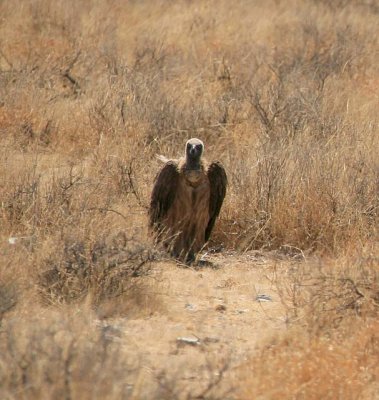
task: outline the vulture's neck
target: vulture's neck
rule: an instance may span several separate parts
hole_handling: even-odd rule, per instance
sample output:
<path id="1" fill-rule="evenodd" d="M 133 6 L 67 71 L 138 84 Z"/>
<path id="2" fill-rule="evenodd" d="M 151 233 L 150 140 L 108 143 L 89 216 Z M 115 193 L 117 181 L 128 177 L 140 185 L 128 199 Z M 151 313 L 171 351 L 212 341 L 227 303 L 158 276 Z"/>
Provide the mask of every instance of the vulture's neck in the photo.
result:
<path id="1" fill-rule="evenodd" d="M 201 163 L 200 159 L 191 159 L 187 157 L 186 160 L 185 165 L 185 169 L 188 170 L 200 170 L 201 168 Z"/>
<path id="2" fill-rule="evenodd" d="M 200 183 L 202 179 L 203 173 L 202 175 L 203 167 L 202 163 L 199 159 L 197 160 L 192 160 L 188 158 L 186 158 L 182 168 L 183 173 L 186 180 L 189 185 L 193 187 L 197 187 Z"/>

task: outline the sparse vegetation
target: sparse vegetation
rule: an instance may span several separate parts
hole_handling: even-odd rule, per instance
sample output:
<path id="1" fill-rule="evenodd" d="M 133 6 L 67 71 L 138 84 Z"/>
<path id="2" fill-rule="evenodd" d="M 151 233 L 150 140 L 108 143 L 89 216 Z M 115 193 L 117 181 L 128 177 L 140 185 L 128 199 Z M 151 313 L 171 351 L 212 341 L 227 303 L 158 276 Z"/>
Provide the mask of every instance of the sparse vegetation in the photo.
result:
<path id="1" fill-rule="evenodd" d="M 375 399 L 377 395 L 379 372 L 377 365 L 378 353 L 379 269 L 379 261 L 376 249 L 366 249 L 358 256 L 326 262 L 294 266 L 286 270 L 287 276 L 283 277 L 283 272 L 277 275 L 280 265 L 275 268 L 274 278 L 283 280 L 277 283 L 281 297 L 285 304 L 287 322 L 289 329 L 283 336 L 268 340 L 250 361 L 241 368 L 241 376 L 244 381 L 239 397 L 244 399 L 259 398 L 267 399 L 286 398 L 314 399 L 323 398 L 350 398 Z M 282 385 L 277 385 L 278 380 Z"/>
<path id="2" fill-rule="evenodd" d="M 377 23 L 379 10 L 375 1 L 234 1 L 165 1 L 49 2 L 44 0 L 0 2 L 0 228 L 0 397 L 5 399 L 78 398 L 200 398 L 352 398 L 373 399 L 378 391 L 379 373 L 377 365 L 379 288 L 378 229 L 379 223 L 378 46 Z M 208 158 L 221 159 L 227 169 L 230 187 L 209 247 L 232 252 L 228 266 L 243 254 L 278 254 L 265 272 L 280 299 L 286 328 L 252 345 L 256 350 L 245 359 L 231 360 L 227 370 L 217 362 L 205 368 L 204 379 L 197 387 L 178 381 L 179 372 L 168 368 L 152 372 L 155 384 L 143 385 L 143 366 L 137 352 L 125 351 L 122 336 L 108 341 L 100 324 L 122 317 L 143 318 L 157 314 L 176 320 L 167 312 L 169 285 L 158 275 L 171 263 L 156 249 L 146 230 L 146 214 L 151 186 L 157 168 L 156 153 L 176 157 L 186 139 L 198 136 L 204 141 Z M 253 257 L 248 268 L 257 268 Z M 178 281 L 185 272 L 178 268 Z"/>

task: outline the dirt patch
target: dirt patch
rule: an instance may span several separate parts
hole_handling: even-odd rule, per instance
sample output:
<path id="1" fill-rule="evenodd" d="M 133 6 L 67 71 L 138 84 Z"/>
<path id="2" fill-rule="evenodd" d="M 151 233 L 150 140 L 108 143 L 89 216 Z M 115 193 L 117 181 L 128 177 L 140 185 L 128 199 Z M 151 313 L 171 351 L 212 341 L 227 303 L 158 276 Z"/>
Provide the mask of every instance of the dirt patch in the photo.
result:
<path id="1" fill-rule="evenodd" d="M 127 353 L 133 353 L 139 360 L 138 378 L 132 385 L 135 398 L 149 398 L 158 390 L 173 390 L 178 393 L 191 393 L 195 397 L 208 387 L 215 374 L 222 372 L 223 378 L 216 390 L 228 392 L 233 389 L 233 369 L 251 355 L 262 337 L 266 338 L 277 331 L 285 328 L 285 319 L 284 310 L 272 280 L 273 260 L 251 254 L 246 256 L 222 255 L 212 256 L 207 260 L 212 262 L 214 268 L 184 268 L 173 262 L 161 263 L 155 266 L 162 283 L 158 286 L 157 295 L 161 299 L 163 308 L 144 318 L 125 318 L 109 319 L 99 322 L 115 339 L 121 341 L 123 347 Z"/>

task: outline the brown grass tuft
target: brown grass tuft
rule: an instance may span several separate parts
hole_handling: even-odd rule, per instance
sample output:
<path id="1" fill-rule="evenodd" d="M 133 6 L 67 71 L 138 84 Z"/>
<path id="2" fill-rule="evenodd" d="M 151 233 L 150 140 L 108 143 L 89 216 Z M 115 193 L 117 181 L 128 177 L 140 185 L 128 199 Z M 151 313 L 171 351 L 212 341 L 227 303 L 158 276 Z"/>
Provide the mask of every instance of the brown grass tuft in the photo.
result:
<path id="1" fill-rule="evenodd" d="M 2 329 L 0 372 L 0 396 L 5 399 L 22 398 L 75 398 L 90 399 L 97 395 L 105 399 L 125 397 L 129 395 L 128 378 L 135 367 L 136 360 L 132 357 L 124 357 L 118 343 L 113 340 L 113 336 L 104 329 L 98 329 L 89 317 L 88 310 L 74 313 L 70 311 L 64 314 L 52 311 L 45 312 L 43 318 L 39 317 L 16 318 L 5 323 Z M 110 379 L 115 385 L 109 385 Z"/>
<path id="2" fill-rule="evenodd" d="M 241 368 L 243 378 L 241 398 L 274 399 L 279 397 L 284 399 L 295 398 L 315 399 L 320 398 L 351 398 L 373 399 L 378 388 L 379 370 L 377 366 L 378 350 L 379 274 L 377 253 L 367 248 L 362 254 L 342 260 L 304 265 L 299 263 L 288 270 L 287 278 L 276 270 L 275 274 L 280 280 L 277 284 L 279 293 L 286 309 L 286 322 L 289 329 L 282 337 L 276 337 L 257 351 L 255 356 Z"/>

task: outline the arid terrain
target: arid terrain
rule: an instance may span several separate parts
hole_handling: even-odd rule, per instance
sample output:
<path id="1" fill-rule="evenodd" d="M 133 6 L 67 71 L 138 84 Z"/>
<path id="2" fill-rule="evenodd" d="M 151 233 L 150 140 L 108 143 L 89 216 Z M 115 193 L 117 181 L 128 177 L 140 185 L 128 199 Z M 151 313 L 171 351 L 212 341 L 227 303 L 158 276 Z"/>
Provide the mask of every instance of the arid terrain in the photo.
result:
<path id="1" fill-rule="evenodd" d="M 187 399 L 365 399 L 379 399 L 379 113 L 379 47 L 378 38 L 379 4 L 372 0 L 174 1 L 80 1 L 14 0 L 0 3 L 0 399 Z M 190 137 L 203 139 L 207 160 L 221 160 L 228 174 L 228 191 L 209 243 L 192 266 L 184 265 L 170 258 L 153 240 L 146 223 L 153 180 L 161 165 L 156 156 L 179 157 Z"/>

